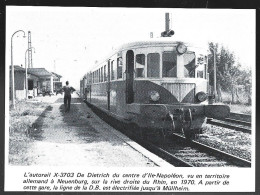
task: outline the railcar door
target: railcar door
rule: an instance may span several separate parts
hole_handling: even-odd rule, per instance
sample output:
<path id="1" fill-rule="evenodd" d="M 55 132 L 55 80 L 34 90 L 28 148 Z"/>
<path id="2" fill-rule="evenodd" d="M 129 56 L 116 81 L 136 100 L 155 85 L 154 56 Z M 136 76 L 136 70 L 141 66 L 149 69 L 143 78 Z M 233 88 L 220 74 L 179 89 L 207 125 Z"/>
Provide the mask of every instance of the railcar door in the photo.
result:
<path id="1" fill-rule="evenodd" d="M 126 54 L 126 103 L 129 104 L 133 103 L 134 101 L 134 88 L 133 90 L 134 82 L 134 52 L 132 50 L 128 50 Z"/>
<path id="2" fill-rule="evenodd" d="M 110 75 L 111 69 L 110 64 L 111 66 L 110 60 L 108 60 L 108 67 L 107 65 L 108 69 L 107 79 L 108 77 L 107 82 L 107 109 L 110 110 L 110 87 L 111 89 L 110 84 Z"/>

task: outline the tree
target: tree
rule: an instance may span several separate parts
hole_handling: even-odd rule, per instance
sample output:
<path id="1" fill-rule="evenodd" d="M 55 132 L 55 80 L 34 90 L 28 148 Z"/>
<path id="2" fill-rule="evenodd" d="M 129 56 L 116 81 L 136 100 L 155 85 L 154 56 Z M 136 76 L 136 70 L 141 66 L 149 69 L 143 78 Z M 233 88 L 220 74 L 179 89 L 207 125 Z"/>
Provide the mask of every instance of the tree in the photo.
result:
<path id="1" fill-rule="evenodd" d="M 240 73 L 239 77 L 237 81 L 237 84 L 244 87 L 245 91 L 246 94 L 248 99 L 247 100 L 247 104 L 251 105 L 251 91 L 252 85 L 251 70 L 249 69 L 245 69 L 247 70 L 241 70 Z"/>
<path id="2" fill-rule="evenodd" d="M 211 48 L 215 49 L 216 56 L 216 60 L 217 82 L 217 95 L 216 100 L 218 101 L 222 101 L 222 89 L 226 91 L 230 91 L 231 93 L 232 99 L 232 103 L 236 103 L 236 86 L 241 78 L 241 64 L 235 65 L 235 58 L 234 54 L 227 49 L 222 46 L 219 52 L 219 45 L 216 43 L 210 42 L 209 44 L 209 48 L 213 55 L 213 52 Z M 214 81 L 214 57 L 212 54 L 209 58 L 208 62 L 209 64 L 209 69 L 208 67 L 209 73 L 210 85 L 213 85 Z"/>

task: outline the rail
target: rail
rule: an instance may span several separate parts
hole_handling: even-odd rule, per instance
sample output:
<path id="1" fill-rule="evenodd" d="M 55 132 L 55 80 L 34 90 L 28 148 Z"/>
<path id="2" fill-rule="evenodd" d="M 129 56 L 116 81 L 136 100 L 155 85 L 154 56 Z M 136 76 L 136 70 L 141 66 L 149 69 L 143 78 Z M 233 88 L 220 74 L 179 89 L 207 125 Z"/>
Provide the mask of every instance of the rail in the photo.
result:
<path id="1" fill-rule="evenodd" d="M 224 159 L 232 164 L 237 165 L 235 166 L 246 167 L 251 167 L 251 162 L 247 160 L 241 158 L 225 152 L 209 146 L 192 140 L 193 141 L 188 142 L 188 146 L 189 145 L 192 147 L 198 148 L 199 150 L 215 156 L 217 156 L 222 159 Z M 185 141 L 186 140 L 185 137 L 182 136 L 178 134 L 174 134 L 174 138 L 176 139 Z"/>
<path id="2" fill-rule="evenodd" d="M 244 132 L 245 133 L 251 133 L 251 115 L 236 113 L 230 113 L 230 117 L 223 120 L 219 120 L 210 118 L 207 119 L 207 123 L 210 124 L 227 128 L 235 130 Z"/>

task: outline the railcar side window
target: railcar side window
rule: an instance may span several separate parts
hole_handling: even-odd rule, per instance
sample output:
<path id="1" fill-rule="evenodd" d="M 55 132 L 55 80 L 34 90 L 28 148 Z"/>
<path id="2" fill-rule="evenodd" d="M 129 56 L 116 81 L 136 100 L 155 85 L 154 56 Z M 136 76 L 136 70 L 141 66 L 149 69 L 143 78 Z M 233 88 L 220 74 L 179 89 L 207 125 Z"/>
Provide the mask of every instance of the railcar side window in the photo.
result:
<path id="1" fill-rule="evenodd" d="M 116 63 L 114 63 L 116 61 L 113 61 L 113 70 L 114 79 L 113 79 L 114 81 L 117 77 L 117 67 Z"/>
<path id="2" fill-rule="evenodd" d="M 177 56 L 176 52 L 172 52 L 174 51 L 170 52 L 163 52 L 163 57 L 162 55 L 163 61 L 163 77 L 177 77 Z"/>
<path id="3" fill-rule="evenodd" d="M 104 69 L 104 81 L 107 81 L 107 69 L 105 64 Z"/>
<path id="4" fill-rule="evenodd" d="M 114 67 L 113 68 L 114 64 L 113 65 L 114 61 L 115 60 L 111 61 L 110 68 L 111 76 L 111 80 L 114 80 L 115 76 Z"/>
<path id="5" fill-rule="evenodd" d="M 189 52 L 191 53 L 187 53 L 183 54 L 184 62 L 184 77 L 189 78 L 195 78 L 195 71 L 196 67 L 195 62 L 195 53 L 193 52 Z M 202 72 L 202 76 L 203 78 L 203 74 Z"/>
<path id="6" fill-rule="evenodd" d="M 101 67 L 101 82 L 103 82 L 103 67 Z"/>
<path id="7" fill-rule="evenodd" d="M 160 77 L 160 54 L 158 53 L 149 53 L 147 56 L 147 77 L 156 77 L 156 78 Z"/>
<path id="8" fill-rule="evenodd" d="M 122 57 L 118 57 L 120 58 L 117 58 L 117 79 L 123 78 L 122 77 L 122 68 L 123 62 L 122 61 Z"/>
<path id="9" fill-rule="evenodd" d="M 100 82 L 100 69 L 98 69 L 98 82 Z"/>
<path id="10" fill-rule="evenodd" d="M 145 55 L 143 54 L 137 54 L 136 57 L 136 77 L 139 78 L 145 77 L 144 73 L 145 63 Z"/>

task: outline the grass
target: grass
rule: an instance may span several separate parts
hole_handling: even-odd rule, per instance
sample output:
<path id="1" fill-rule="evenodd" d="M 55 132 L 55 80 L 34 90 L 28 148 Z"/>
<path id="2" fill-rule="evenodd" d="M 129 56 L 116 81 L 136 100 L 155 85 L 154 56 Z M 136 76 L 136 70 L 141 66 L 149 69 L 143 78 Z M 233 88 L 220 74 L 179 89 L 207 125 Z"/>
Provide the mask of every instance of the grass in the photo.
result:
<path id="1" fill-rule="evenodd" d="M 24 100 L 17 102 L 15 110 L 10 108 L 9 116 L 10 114 L 9 123 L 9 163 L 15 165 L 25 165 L 28 163 L 27 160 L 22 158 L 24 155 L 23 154 L 27 152 L 30 145 L 33 142 L 28 135 L 28 132 L 30 132 L 30 129 L 34 128 L 34 123 L 41 114 L 48 106 L 48 104 L 40 102 L 28 102 Z"/>
<path id="2" fill-rule="evenodd" d="M 240 96 L 238 100 L 236 97 L 236 101 L 239 103 L 231 103 L 231 94 L 227 92 L 222 91 L 222 99 L 225 104 L 229 105 L 231 112 L 246 114 L 251 114 L 252 110 L 252 105 L 248 105 L 248 96 L 244 93 L 240 93 Z"/>
<path id="3" fill-rule="evenodd" d="M 252 111 L 252 106 L 240 104 L 229 104 L 229 105 L 231 112 L 238 113 L 247 114 L 251 115 Z"/>

